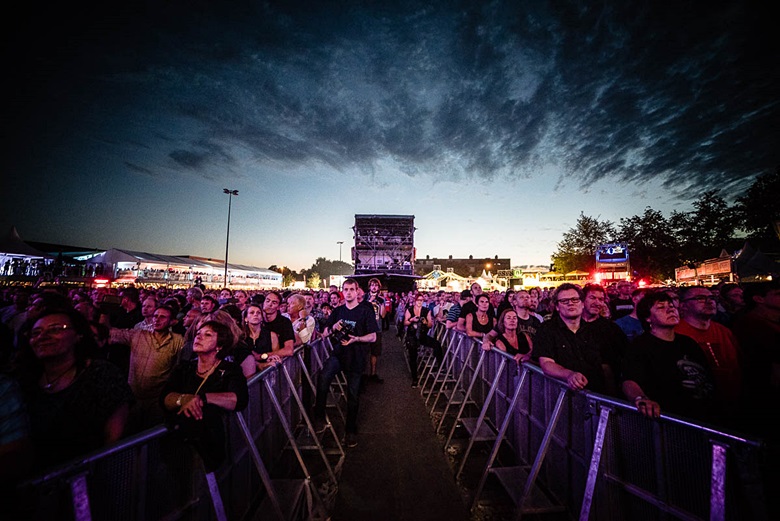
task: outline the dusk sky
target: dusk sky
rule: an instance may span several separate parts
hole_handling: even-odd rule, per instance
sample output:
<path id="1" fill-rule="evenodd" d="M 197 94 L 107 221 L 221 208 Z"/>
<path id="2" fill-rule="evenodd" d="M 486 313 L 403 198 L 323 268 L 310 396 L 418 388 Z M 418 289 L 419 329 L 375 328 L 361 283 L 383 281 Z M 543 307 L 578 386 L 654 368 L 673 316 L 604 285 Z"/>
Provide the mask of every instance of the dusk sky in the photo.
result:
<path id="1" fill-rule="evenodd" d="M 22 14 L 5 16 L 6 56 L 1 229 L 15 225 L 24 239 L 84 246 L 224 258 L 228 198 L 222 188 L 240 190 L 232 202 L 230 260 L 237 263 L 309 268 L 317 256 L 339 259 L 338 241 L 344 241 L 343 260 L 349 261 L 354 214 L 415 214 L 417 257 L 510 257 L 513 264 L 548 264 L 557 243 L 581 213 L 616 222 L 651 207 L 665 213 L 689 209 L 691 201 L 706 189 L 721 188 L 726 196 L 738 195 L 756 176 L 780 166 L 780 64 L 776 20 L 769 2 L 545 1 L 380 2 L 204 1 L 145 1 L 24 5 Z"/>

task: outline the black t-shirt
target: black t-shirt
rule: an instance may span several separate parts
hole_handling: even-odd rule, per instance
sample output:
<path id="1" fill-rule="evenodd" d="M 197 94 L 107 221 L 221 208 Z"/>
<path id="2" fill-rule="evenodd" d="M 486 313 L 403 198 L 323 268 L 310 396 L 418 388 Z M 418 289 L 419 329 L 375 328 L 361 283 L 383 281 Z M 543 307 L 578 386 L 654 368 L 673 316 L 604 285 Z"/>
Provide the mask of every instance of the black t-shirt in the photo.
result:
<path id="1" fill-rule="evenodd" d="M 595 337 L 598 345 L 603 362 L 611 366 L 615 377 L 619 376 L 623 357 L 624 357 L 628 347 L 628 341 L 626 335 L 618 325 L 604 317 L 600 317 L 595 320 L 588 323 L 588 327 L 593 329 L 592 333 Z"/>
<path id="2" fill-rule="evenodd" d="M 686 335 L 676 334 L 673 342 L 660 339 L 647 332 L 635 339 L 628 350 L 623 365 L 623 378 L 637 383 L 650 399 L 659 403 L 663 412 L 669 412 L 697 419 L 711 420 L 714 391 L 713 380 L 707 369 L 707 361 L 696 341 Z"/>
<path id="3" fill-rule="evenodd" d="M 294 330 L 291 321 L 287 318 L 278 313 L 272 321 L 263 323 L 263 329 L 268 328 L 268 330 L 277 334 L 278 335 L 280 347 L 284 346 L 285 341 L 290 340 L 294 341 Z"/>
<path id="4" fill-rule="evenodd" d="M 616 297 L 612 299 L 610 303 L 611 309 L 611 319 L 616 320 L 630 314 L 634 308 L 633 300 L 630 298 L 624 299 Z"/>
<path id="5" fill-rule="evenodd" d="M 327 328 L 332 331 L 335 324 L 341 320 L 346 325 L 352 329 L 352 336 L 358 337 L 377 332 L 378 327 L 372 306 L 361 303 L 351 309 L 347 308 L 346 304 L 337 307 L 331 314 L 326 324 Z M 366 342 L 357 342 L 344 346 L 337 342 L 333 342 L 333 355 L 340 359 L 342 368 L 353 371 L 363 371 L 371 344 Z"/>
<path id="6" fill-rule="evenodd" d="M 423 318 L 427 317 L 429 313 L 429 309 L 425 307 L 421 307 L 420 314 L 420 321 L 415 322 L 411 322 L 407 329 L 407 337 L 415 337 L 419 338 L 426 334 L 429 328 L 422 323 Z M 410 318 L 417 316 L 413 305 L 406 310 L 410 313 Z"/>
<path id="7" fill-rule="evenodd" d="M 109 317 L 111 327 L 122 329 L 132 329 L 135 325 L 144 320 L 140 307 L 136 306 L 132 311 L 128 312 L 121 308 L 114 314 Z"/>
<path id="8" fill-rule="evenodd" d="M 376 298 L 372 301 L 368 299 L 370 299 L 370 294 L 366 293 L 364 297 L 364 302 L 370 305 L 375 315 L 375 318 L 381 330 L 382 319 L 381 312 L 385 305 L 385 299 L 377 294 Z"/>
<path id="9" fill-rule="evenodd" d="M 465 318 L 470 313 L 477 311 L 477 305 L 471 300 L 462 305 L 460 313 L 459 318 Z M 488 315 L 492 317 L 496 317 L 495 310 L 491 303 L 489 304 Z"/>
<path id="10" fill-rule="evenodd" d="M 589 380 L 586 389 L 597 392 L 606 392 L 604 372 L 602 366 L 603 362 L 595 328 L 590 327 L 587 322 L 581 321 L 580 326 L 576 333 L 572 332 L 565 324 L 560 317 L 556 316 L 550 320 L 542 323 L 534 340 L 533 359 L 537 361 L 542 357 L 549 358 L 559 365 L 570 370 L 581 373 Z"/>
<path id="11" fill-rule="evenodd" d="M 542 323 L 536 316 L 530 315 L 528 319 L 523 319 L 518 316 L 518 325 L 517 330 L 522 332 L 527 333 L 532 340 L 534 339 L 539 328 Z"/>

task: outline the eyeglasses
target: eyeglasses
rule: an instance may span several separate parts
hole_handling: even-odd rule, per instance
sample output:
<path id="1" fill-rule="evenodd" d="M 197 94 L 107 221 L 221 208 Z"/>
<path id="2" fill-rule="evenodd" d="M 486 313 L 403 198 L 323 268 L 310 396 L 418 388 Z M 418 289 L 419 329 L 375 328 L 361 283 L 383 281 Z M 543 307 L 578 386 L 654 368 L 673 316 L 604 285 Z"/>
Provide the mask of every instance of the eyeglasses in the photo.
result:
<path id="1" fill-rule="evenodd" d="M 29 338 L 36 338 L 40 336 L 45 333 L 48 335 L 58 335 L 62 333 L 66 330 L 72 328 L 72 326 L 65 324 L 54 324 L 41 328 L 35 328 L 31 330 L 29 334 Z"/>
<path id="2" fill-rule="evenodd" d="M 685 299 L 684 302 L 692 301 L 696 301 L 700 303 L 703 303 L 709 301 L 715 302 L 717 300 L 714 296 L 710 296 L 700 295 L 702 296 L 698 296 Z"/>
<path id="3" fill-rule="evenodd" d="M 556 301 L 560 304 L 568 305 L 569 304 L 579 304 L 582 300 L 578 297 L 575 297 L 571 298 L 567 298 L 559 299 Z"/>

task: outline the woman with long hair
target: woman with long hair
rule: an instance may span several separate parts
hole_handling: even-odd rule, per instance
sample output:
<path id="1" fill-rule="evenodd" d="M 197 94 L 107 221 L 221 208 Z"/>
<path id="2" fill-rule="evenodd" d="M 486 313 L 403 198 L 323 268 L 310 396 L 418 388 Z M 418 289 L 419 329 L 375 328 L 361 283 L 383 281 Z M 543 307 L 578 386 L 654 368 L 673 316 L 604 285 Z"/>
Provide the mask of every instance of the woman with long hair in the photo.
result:
<path id="1" fill-rule="evenodd" d="M 502 312 L 500 316 L 496 327 L 498 334 L 495 343 L 497 348 L 513 356 L 517 364 L 527 362 L 531 359 L 531 346 L 527 336 L 524 332 L 518 330 L 518 317 L 516 312 L 512 309 L 507 309 Z"/>
<path id="2" fill-rule="evenodd" d="M 255 302 L 251 302 L 247 306 L 244 312 L 244 335 L 243 342 L 248 346 L 255 361 L 257 370 L 261 371 L 272 365 L 281 361 L 281 356 L 275 353 L 280 351 L 281 347 L 279 341 L 278 335 L 267 327 L 264 322 L 263 305 Z"/>
<path id="3" fill-rule="evenodd" d="M 489 332 L 493 330 L 495 318 L 489 314 L 490 303 L 489 295 L 481 294 L 476 297 L 475 302 L 477 310 L 470 313 L 466 316 L 466 332 L 468 336 L 476 338 L 484 338 Z"/>
<path id="4" fill-rule="evenodd" d="M 441 364 L 443 357 L 441 345 L 438 341 L 432 338 L 427 334 L 428 330 L 433 324 L 432 316 L 429 309 L 423 306 L 425 300 L 423 296 L 418 294 L 414 299 L 412 304 L 404 311 L 404 325 L 406 328 L 406 337 L 405 342 L 409 358 L 409 363 L 412 380 L 412 387 L 418 386 L 417 364 L 418 349 L 420 345 L 431 347 L 438 363 Z"/>

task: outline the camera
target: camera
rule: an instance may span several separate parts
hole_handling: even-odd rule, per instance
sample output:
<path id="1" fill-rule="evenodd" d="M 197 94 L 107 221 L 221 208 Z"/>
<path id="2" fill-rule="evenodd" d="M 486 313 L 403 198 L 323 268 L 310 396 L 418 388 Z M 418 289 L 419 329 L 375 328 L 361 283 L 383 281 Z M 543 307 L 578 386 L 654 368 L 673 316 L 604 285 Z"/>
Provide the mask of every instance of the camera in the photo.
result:
<path id="1" fill-rule="evenodd" d="M 347 341 L 350 336 L 354 336 L 354 327 L 349 324 L 342 321 L 341 324 L 341 329 L 334 329 L 331 335 L 332 339 L 333 340 L 339 343 L 343 341 Z"/>

